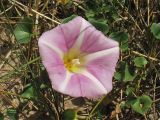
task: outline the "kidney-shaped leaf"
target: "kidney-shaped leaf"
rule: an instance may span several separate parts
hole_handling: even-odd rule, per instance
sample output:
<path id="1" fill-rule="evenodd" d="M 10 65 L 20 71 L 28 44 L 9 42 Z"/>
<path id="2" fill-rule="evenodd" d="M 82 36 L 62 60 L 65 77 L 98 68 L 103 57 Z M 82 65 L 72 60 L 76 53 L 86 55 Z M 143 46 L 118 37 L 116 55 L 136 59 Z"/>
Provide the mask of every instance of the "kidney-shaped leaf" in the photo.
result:
<path id="1" fill-rule="evenodd" d="M 8 108 L 7 111 L 7 115 L 9 116 L 10 120 L 17 120 L 17 116 L 18 118 L 17 114 L 17 110 L 12 108 Z"/>
<path id="2" fill-rule="evenodd" d="M 106 25 L 105 21 L 101 21 L 93 19 L 91 19 L 89 20 L 91 24 L 97 28 L 99 30 L 105 34 L 109 32 L 109 28 L 107 24 Z"/>
<path id="3" fill-rule="evenodd" d="M 138 97 L 137 99 L 132 102 L 131 106 L 134 111 L 143 115 L 144 114 L 151 108 L 152 102 L 151 98 L 149 96 L 145 95 Z"/>
<path id="4" fill-rule="evenodd" d="M 36 92 L 34 88 L 31 84 L 30 84 L 26 85 L 26 86 L 24 90 L 21 95 L 21 97 L 29 99 L 34 98 L 38 97 L 37 96 Z"/>
<path id="5" fill-rule="evenodd" d="M 124 32 L 113 32 L 115 33 L 111 33 L 109 36 L 113 39 L 119 42 L 127 42 L 128 40 L 128 34 Z"/>
<path id="6" fill-rule="evenodd" d="M 136 57 L 134 60 L 134 62 L 135 66 L 139 67 L 143 67 L 149 62 L 143 57 Z"/>
<path id="7" fill-rule="evenodd" d="M 72 109 L 69 109 L 65 110 L 62 114 L 62 116 L 63 120 L 79 120 L 77 118 L 77 114 L 76 110 Z"/>
<path id="8" fill-rule="evenodd" d="M 0 115 L 0 120 L 4 120 L 4 116 L 1 112 Z"/>
<path id="9" fill-rule="evenodd" d="M 127 63 L 124 64 L 124 68 L 123 71 L 124 69 L 123 76 L 123 81 L 125 82 L 129 81 L 133 81 L 136 76 L 132 74 L 131 73 L 129 67 Z"/>
<path id="10" fill-rule="evenodd" d="M 32 34 L 32 32 L 33 22 L 31 18 L 27 17 L 25 18 L 18 23 L 17 23 L 16 27 L 14 31 L 14 36 L 15 34 L 16 40 L 20 43 L 26 43 L 30 42 Z"/>
<path id="11" fill-rule="evenodd" d="M 155 37 L 160 40 L 160 24 L 158 23 L 153 23 L 151 27 L 151 32 L 153 33 L 154 37 Z"/>
<path id="12" fill-rule="evenodd" d="M 113 39 L 121 43 L 120 46 L 120 47 L 123 52 L 128 50 L 128 36 L 129 38 L 128 33 L 124 32 L 113 32 L 115 33 L 111 33 L 109 36 Z"/>

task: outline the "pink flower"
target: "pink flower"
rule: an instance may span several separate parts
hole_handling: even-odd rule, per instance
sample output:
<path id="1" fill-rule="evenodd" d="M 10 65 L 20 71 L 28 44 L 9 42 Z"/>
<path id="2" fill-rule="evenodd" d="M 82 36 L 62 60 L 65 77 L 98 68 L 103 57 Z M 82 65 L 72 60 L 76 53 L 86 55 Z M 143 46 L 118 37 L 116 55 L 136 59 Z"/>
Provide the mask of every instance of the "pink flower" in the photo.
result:
<path id="1" fill-rule="evenodd" d="M 42 61 L 48 73 L 53 89 L 62 93 L 75 97 L 83 97 L 92 98 L 99 97 L 106 94 L 112 90 L 112 78 L 115 71 L 115 67 L 119 57 L 119 46 L 117 42 L 111 39 L 106 37 L 99 31 L 88 22 L 81 17 L 77 17 L 67 23 L 60 25 L 53 29 L 43 33 L 39 40 L 39 44 L 40 54 L 42 58 Z"/>

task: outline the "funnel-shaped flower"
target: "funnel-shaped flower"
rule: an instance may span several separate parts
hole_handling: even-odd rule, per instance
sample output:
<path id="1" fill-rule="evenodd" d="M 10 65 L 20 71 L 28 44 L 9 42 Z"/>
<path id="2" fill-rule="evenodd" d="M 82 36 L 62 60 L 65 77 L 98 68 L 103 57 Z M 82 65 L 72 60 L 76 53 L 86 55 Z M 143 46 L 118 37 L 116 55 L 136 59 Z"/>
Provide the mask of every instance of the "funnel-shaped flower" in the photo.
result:
<path id="1" fill-rule="evenodd" d="M 39 40 L 39 44 L 40 54 L 42 58 L 42 61 L 49 75 L 53 89 L 62 93 L 75 97 L 83 97 L 92 98 L 99 97 L 106 94 L 112 90 L 112 79 L 115 69 L 115 67 L 119 57 L 119 47 L 117 42 L 110 39 L 106 37 L 99 31 L 94 28 L 91 24 L 81 17 L 76 17 L 71 21 L 65 24 L 60 25 L 53 29 L 42 34 Z"/>

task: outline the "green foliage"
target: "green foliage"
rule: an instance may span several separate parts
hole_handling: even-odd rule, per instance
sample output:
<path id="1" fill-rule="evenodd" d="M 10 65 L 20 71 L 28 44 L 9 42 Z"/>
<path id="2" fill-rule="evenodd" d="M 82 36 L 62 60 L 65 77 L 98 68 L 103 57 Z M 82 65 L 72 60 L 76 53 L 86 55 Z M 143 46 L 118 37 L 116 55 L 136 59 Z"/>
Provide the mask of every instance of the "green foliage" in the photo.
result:
<path id="1" fill-rule="evenodd" d="M 136 76 L 137 75 L 133 75 L 133 70 L 132 73 L 127 63 L 123 62 L 120 63 L 120 67 L 119 71 L 115 72 L 114 77 L 116 80 L 120 81 L 121 80 L 125 82 L 132 81 L 133 81 Z"/>
<path id="2" fill-rule="evenodd" d="M 46 84 L 42 83 L 40 86 L 40 89 L 44 89 L 48 87 Z"/>
<path id="3" fill-rule="evenodd" d="M 109 28 L 105 21 L 96 20 L 94 19 L 90 19 L 89 22 L 99 30 L 105 34 L 109 32 Z"/>
<path id="4" fill-rule="evenodd" d="M 4 116 L 1 112 L 0 115 L 0 120 L 4 120 Z"/>
<path id="5" fill-rule="evenodd" d="M 66 120 L 79 120 L 77 118 L 77 114 L 76 110 L 72 109 L 68 109 L 66 110 L 62 113 L 62 117 L 64 117 L 61 119 Z"/>
<path id="6" fill-rule="evenodd" d="M 17 110 L 13 108 L 8 108 L 7 111 L 7 115 L 9 116 L 10 120 L 18 120 L 18 115 L 17 117 L 18 113 L 17 115 Z"/>
<path id="7" fill-rule="evenodd" d="M 113 32 L 115 33 L 111 33 L 110 36 L 111 38 L 119 42 L 124 42 L 128 41 L 128 34 L 124 32 Z"/>
<path id="8" fill-rule="evenodd" d="M 151 32 L 153 33 L 154 37 L 160 40 L 160 24 L 158 23 L 153 23 L 151 27 Z"/>
<path id="9" fill-rule="evenodd" d="M 36 99 L 37 97 L 36 91 L 34 87 L 33 88 L 32 84 L 27 84 L 25 88 L 21 94 L 21 97 L 29 99 L 34 99 L 32 98 Z"/>
<path id="10" fill-rule="evenodd" d="M 136 67 L 143 67 L 149 62 L 143 57 L 137 57 L 134 59 L 134 63 Z"/>
<path id="11" fill-rule="evenodd" d="M 125 32 L 113 32 L 115 33 L 111 33 L 109 36 L 113 39 L 119 42 L 120 43 L 120 47 L 122 50 L 123 51 L 129 50 L 128 49 L 128 34 Z"/>
<path id="12" fill-rule="evenodd" d="M 133 100 L 130 102 L 131 106 L 134 111 L 143 115 L 144 114 L 151 108 L 152 102 L 152 101 L 150 97 L 146 95 L 143 95 L 137 98 L 138 99 Z"/>
<path id="13" fill-rule="evenodd" d="M 127 96 L 132 96 L 134 91 L 135 91 L 135 88 L 127 86 L 127 88 L 125 92 Z"/>
<path id="14" fill-rule="evenodd" d="M 106 20 L 102 18 L 100 19 L 95 19 L 96 14 L 95 13 L 94 11 L 90 10 L 85 13 L 85 14 L 91 24 L 97 28 L 99 30 L 105 34 L 107 34 L 109 31 L 109 27 Z"/>
<path id="15" fill-rule="evenodd" d="M 78 16 L 76 15 L 74 15 L 74 14 L 62 20 L 62 23 L 67 23 L 76 17 Z"/>
<path id="16" fill-rule="evenodd" d="M 91 19 L 95 17 L 95 12 L 91 10 L 87 10 L 85 13 L 85 16 L 89 19 Z"/>
<path id="17" fill-rule="evenodd" d="M 119 81 L 122 79 L 122 74 L 119 72 L 115 72 L 114 74 L 114 78 Z"/>
<path id="18" fill-rule="evenodd" d="M 32 32 L 33 22 L 31 18 L 27 17 L 25 17 L 25 18 L 18 23 L 17 23 L 16 27 L 14 31 L 14 35 L 15 35 L 17 41 L 22 44 L 23 42 L 25 44 L 30 42 L 32 36 Z"/>
<path id="19" fill-rule="evenodd" d="M 93 14 L 94 12 L 94 17 L 97 18 L 102 19 L 102 18 L 109 21 L 113 21 L 117 19 L 118 17 L 118 16 L 117 12 L 116 7 L 113 3 L 112 0 L 107 1 L 105 0 L 86 0 L 85 3 L 86 3 L 88 8 L 87 13 L 88 11 L 92 11 Z M 88 19 L 88 15 L 86 15 L 87 17 Z"/>
<path id="20" fill-rule="evenodd" d="M 135 76 L 131 74 L 129 68 L 128 64 L 125 64 L 125 67 L 123 77 L 123 81 L 125 82 L 130 81 L 134 81 L 132 80 L 136 77 Z"/>

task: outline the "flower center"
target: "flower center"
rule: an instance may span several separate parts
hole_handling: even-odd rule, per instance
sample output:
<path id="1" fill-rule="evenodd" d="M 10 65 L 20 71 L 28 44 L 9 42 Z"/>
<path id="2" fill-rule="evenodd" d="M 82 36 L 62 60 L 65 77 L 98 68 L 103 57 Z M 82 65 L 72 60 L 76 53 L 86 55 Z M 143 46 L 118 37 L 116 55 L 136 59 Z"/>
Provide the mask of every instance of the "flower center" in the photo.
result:
<path id="1" fill-rule="evenodd" d="M 80 70 L 84 67 L 84 55 L 81 54 L 79 50 L 75 49 L 72 49 L 70 50 L 65 54 L 63 59 L 65 67 L 71 72 L 77 73 L 81 71 Z"/>

